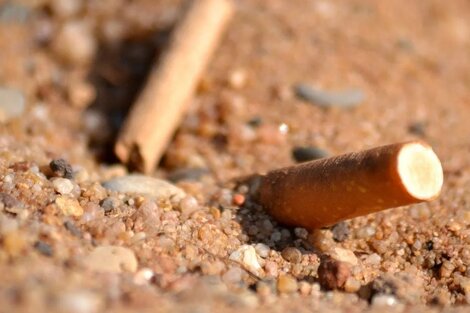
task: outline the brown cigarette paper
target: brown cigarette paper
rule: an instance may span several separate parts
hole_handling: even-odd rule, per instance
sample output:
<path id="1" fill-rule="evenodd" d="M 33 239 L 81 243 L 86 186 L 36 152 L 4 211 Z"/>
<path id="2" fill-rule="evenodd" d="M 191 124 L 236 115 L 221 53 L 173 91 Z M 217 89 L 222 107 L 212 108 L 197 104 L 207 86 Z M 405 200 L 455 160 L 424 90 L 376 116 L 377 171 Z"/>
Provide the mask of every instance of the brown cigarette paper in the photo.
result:
<path id="1" fill-rule="evenodd" d="M 269 213 L 282 223 L 311 229 L 329 226 L 344 220 L 387 209 L 435 199 L 440 193 L 443 182 L 443 172 L 440 161 L 429 145 L 420 141 L 409 142 L 389 145 L 367 150 L 314 161 L 290 167 L 272 171 L 262 177 L 257 192 L 258 202 L 264 206 Z"/>

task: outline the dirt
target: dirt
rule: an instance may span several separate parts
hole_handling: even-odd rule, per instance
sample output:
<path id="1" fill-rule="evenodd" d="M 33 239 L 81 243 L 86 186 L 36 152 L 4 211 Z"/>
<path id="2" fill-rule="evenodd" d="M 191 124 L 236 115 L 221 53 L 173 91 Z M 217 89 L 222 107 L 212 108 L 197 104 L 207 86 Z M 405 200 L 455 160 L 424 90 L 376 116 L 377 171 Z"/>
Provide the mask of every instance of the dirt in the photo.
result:
<path id="1" fill-rule="evenodd" d="M 112 154 L 112 143 L 153 62 L 157 60 L 176 21 L 183 11 L 183 1 L 123 1 L 34 0 L 0 2 L 0 87 L 18 89 L 24 96 L 27 108 L 20 116 L 5 119 L 0 126 L 0 311 L 115 312 L 140 311 L 217 312 L 247 311 L 328 312 L 431 311 L 466 312 L 470 301 L 470 196 L 469 121 L 470 115 L 470 4 L 466 1 L 378 1 L 236 0 L 237 11 L 162 162 L 151 176 L 171 181 L 185 192 L 184 199 L 155 198 L 105 189 L 100 183 L 130 173 Z M 293 151 L 302 146 L 333 155 L 411 139 L 422 139 L 431 144 L 443 163 L 445 182 L 441 198 L 433 202 L 395 209 L 353 219 L 333 228 L 309 232 L 301 228 L 286 228 L 272 219 L 249 196 L 249 186 L 236 184 L 237 178 L 296 163 Z M 365 100 L 351 108 L 325 108 L 308 102 L 294 94 L 298 83 L 326 91 L 360 90 Z"/>

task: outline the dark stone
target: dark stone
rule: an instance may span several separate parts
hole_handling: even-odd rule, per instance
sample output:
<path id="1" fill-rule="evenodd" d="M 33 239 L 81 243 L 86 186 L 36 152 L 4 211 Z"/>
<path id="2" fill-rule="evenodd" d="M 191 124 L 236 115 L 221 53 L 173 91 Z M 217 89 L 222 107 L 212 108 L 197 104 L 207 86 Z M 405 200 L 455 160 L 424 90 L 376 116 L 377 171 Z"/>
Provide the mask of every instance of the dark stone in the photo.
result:
<path id="1" fill-rule="evenodd" d="M 64 227 L 73 235 L 77 237 L 81 237 L 81 233 L 82 234 L 79 228 L 71 221 L 68 221 L 64 222 Z"/>
<path id="2" fill-rule="evenodd" d="M 50 257 L 53 255 L 53 251 L 52 247 L 48 244 L 42 241 L 37 241 L 34 245 L 34 247 L 37 251 L 46 256 Z"/>
<path id="3" fill-rule="evenodd" d="M 296 162 L 300 163 L 301 162 L 305 162 L 318 159 L 324 158 L 329 156 L 329 153 L 325 150 L 319 148 L 313 147 L 297 146 L 299 147 L 294 147 L 292 150 L 292 156 Z"/>
<path id="4" fill-rule="evenodd" d="M 66 160 L 62 159 L 55 159 L 50 162 L 49 166 L 52 171 L 56 177 L 63 177 L 69 179 L 73 179 L 73 171 L 72 167 Z"/>
<path id="5" fill-rule="evenodd" d="M 433 250 L 433 242 L 434 241 L 431 240 L 427 241 L 425 245 L 426 249 L 430 251 Z"/>
<path id="6" fill-rule="evenodd" d="M 333 239 L 338 242 L 341 242 L 345 240 L 349 237 L 350 232 L 348 224 L 345 222 L 341 222 L 336 224 L 331 228 L 331 230 L 333 234 Z"/>
<path id="7" fill-rule="evenodd" d="M 118 199 L 114 197 L 107 197 L 101 202 L 101 206 L 104 210 L 105 213 L 108 213 L 119 207 L 119 206 L 121 203 L 122 202 Z"/>
<path id="8" fill-rule="evenodd" d="M 254 128 L 256 128 L 260 126 L 261 126 L 261 125 L 263 121 L 261 117 L 257 116 L 256 116 L 252 118 L 246 123 L 250 126 Z"/>
<path id="9" fill-rule="evenodd" d="M 425 137 L 426 135 L 426 133 L 427 123 L 423 121 L 417 121 L 419 122 L 415 122 L 409 125 L 408 130 L 411 134 L 414 134 L 421 137 Z"/>

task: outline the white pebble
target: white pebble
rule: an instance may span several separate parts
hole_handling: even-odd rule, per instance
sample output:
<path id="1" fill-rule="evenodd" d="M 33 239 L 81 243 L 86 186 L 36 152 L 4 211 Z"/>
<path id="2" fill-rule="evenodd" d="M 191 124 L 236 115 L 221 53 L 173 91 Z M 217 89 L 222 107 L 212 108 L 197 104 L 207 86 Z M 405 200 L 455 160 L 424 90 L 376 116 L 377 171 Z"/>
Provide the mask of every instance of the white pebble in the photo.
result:
<path id="1" fill-rule="evenodd" d="M 336 247 L 332 250 L 331 255 L 331 257 L 336 260 L 339 261 L 348 263 L 354 266 L 355 266 L 359 263 L 358 262 L 357 258 L 353 252 L 353 251 L 337 247 Z"/>
<path id="2" fill-rule="evenodd" d="M 269 255 L 270 249 L 268 245 L 261 243 L 259 243 L 255 245 L 255 249 L 259 256 L 263 258 L 267 258 Z"/>
<path id="3" fill-rule="evenodd" d="M 382 294 L 377 294 L 379 295 L 375 295 L 372 299 L 372 305 L 377 306 L 393 306 L 397 304 L 398 302 L 396 298 L 392 295 Z"/>
<path id="4" fill-rule="evenodd" d="M 235 251 L 230 255 L 229 259 L 233 261 L 237 262 L 244 266 L 244 268 L 254 273 L 255 274 L 259 274 L 262 270 L 262 268 L 258 261 L 258 257 L 255 248 L 249 245 L 242 245 Z"/>
<path id="5" fill-rule="evenodd" d="M 60 194 L 64 195 L 69 194 L 73 191 L 74 187 L 74 186 L 71 180 L 64 178 L 55 178 L 52 183 L 55 191 Z"/>

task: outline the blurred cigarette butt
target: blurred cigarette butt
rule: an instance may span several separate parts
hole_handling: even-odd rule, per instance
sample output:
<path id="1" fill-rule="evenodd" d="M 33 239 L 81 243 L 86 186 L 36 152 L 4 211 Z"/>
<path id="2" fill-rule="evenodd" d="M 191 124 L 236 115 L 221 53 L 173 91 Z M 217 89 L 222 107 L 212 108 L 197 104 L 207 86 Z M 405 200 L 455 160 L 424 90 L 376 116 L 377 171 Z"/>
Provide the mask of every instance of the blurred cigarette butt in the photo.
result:
<path id="1" fill-rule="evenodd" d="M 192 4 L 172 34 L 167 50 L 152 70 L 145 87 L 133 107 L 120 133 L 115 146 L 115 153 L 121 161 L 140 171 L 148 173 L 152 171 L 163 154 L 174 132 L 178 126 L 186 110 L 187 105 L 208 62 L 215 49 L 224 30 L 234 10 L 232 0 L 193 0 Z"/>

